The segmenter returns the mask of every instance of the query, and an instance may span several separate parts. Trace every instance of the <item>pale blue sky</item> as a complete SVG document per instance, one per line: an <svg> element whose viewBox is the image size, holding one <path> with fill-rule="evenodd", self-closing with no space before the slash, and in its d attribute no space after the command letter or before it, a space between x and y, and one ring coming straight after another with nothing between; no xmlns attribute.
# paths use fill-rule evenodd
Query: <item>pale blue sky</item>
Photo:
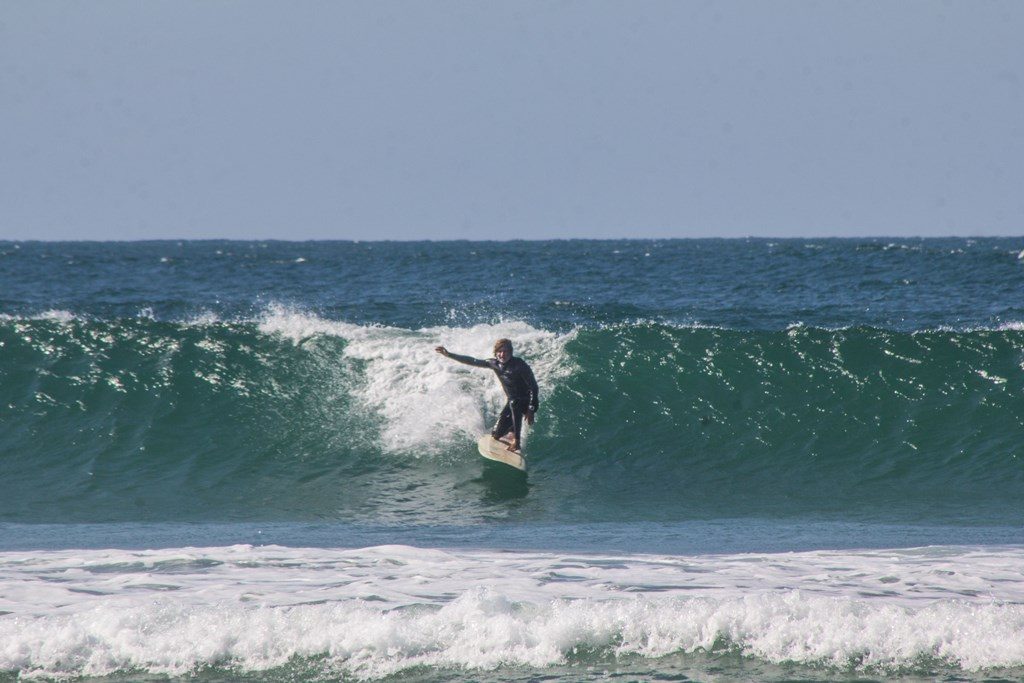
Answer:
<svg viewBox="0 0 1024 683"><path fill-rule="evenodd" d="M1024 2L554 2L368 2L150 1L61 2L0 0L0 239L280 238L285 239L399 239L592 237L1006 235L1024 233Z"/></svg>

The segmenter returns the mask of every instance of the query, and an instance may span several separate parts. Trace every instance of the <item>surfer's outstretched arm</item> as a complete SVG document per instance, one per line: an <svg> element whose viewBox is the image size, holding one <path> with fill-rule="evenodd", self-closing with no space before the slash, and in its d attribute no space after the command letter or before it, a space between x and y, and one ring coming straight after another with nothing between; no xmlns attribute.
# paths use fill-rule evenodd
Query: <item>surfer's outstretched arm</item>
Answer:
<svg viewBox="0 0 1024 683"><path fill-rule="evenodd" d="M443 346L439 346L435 348L436 352L446 357L461 363L477 367L490 368L491 366L487 361L467 356L451 353Z"/></svg>

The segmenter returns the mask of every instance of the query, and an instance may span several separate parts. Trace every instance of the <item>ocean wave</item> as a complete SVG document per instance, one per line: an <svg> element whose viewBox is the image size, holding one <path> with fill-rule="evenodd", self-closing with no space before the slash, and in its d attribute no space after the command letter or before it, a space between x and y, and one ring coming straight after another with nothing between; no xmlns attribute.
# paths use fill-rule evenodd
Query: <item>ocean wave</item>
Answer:
<svg viewBox="0 0 1024 683"><path fill-rule="evenodd" d="M452 324L409 328L395 326L380 322L353 322L333 318L303 307L273 301L261 305L258 313L228 315L209 309L194 310L179 317L163 317L156 314L152 306L143 306L127 317L105 316L90 312L50 308L28 313L0 313L0 321L7 322L27 321L92 322L116 325L132 319L142 319L188 327L202 327L219 324L256 325L265 332L278 334L298 342L318 334L342 337L359 335L361 330L382 329L427 330L437 328L495 327L525 325L530 329L545 330L545 326L512 316L488 313L485 317L491 322L464 324L470 317L462 307L450 307L444 317ZM665 315L627 315L618 321L594 320L557 325L557 333L637 328L661 327L682 330L717 330L755 334L807 329L834 332L862 330L896 334L927 334L935 332L964 333L1018 331L1024 330L1024 321L1012 319L995 321L990 324L973 323L925 325L907 328L904 324L886 325L867 323L824 324L793 319L774 326L756 327L716 322L691 316ZM555 300L549 303L553 307L580 307L580 302Z"/></svg>
<svg viewBox="0 0 1024 683"><path fill-rule="evenodd" d="M474 439L486 429L485 416L499 411L505 399L490 372L472 371L432 352L435 346L448 345L454 351L479 357L489 357L493 342L500 338L514 338L517 353L530 358L535 374L549 391L574 370L563 350L575 333L560 334L537 329L524 322L514 320L496 324L480 324L463 328L442 326L413 330L384 326L364 326L326 320L315 315L274 306L260 322L260 331L285 336L298 346L321 334L345 340L343 356L359 376L350 386L352 395L360 405L369 409L382 420L381 443L385 451L423 455L437 455L458 437Z"/></svg>
<svg viewBox="0 0 1024 683"><path fill-rule="evenodd" d="M869 328L832 330L803 326L772 332L644 323L553 332L522 321L409 328L349 323L286 307L270 307L254 322L227 322L211 318L175 323L138 318L106 322L58 314L43 318L0 320L0 399L8 428L0 436L10 482L27 494L0 502L0 510L13 521L41 520L37 515L101 518L267 514L328 516L385 510L349 490L355 485L385 491L411 467L428 468L419 475L461 487L459 470L475 462L472 443L499 411L504 398L492 374L456 364L433 353L437 344L482 358L497 337L509 337L534 368L542 387L541 412L526 441L536 482L547 476L614 519L645 514L635 501L657 502L658 515L766 512L788 500L797 509L904 509L941 508L951 489L978 510L1004 508L1024 492L1018 438L1024 406L1024 337L1018 329L905 333ZM204 502L194 510L184 509L188 495ZM139 501L138 510L119 505L126 498ZM422 499L405 493L409 510ZM47 504L34 498L50 490ZM341 502L331 487L347 492Z"/></svg>
<svg viewBox="0 0 1024 683"><path fill-rule="evenodd" d="M932 548L900 551L726 556L570 556L551 554L460 552L390 546L352 550L236 546L231 548L0 554L0 571L7 587L0 617L0 670L23 677L103 676L123 672L183 676L212 668L237 672L266 671L305 661L308 673L381 678L418 667L478 671L608 663L625 658L734 653L765 662L796 664L850 672L896 674L920 671L977 672L1024 666L1024 607L1019 603L1021 549ZM55 570L64 578L58 583L48 580Z"/></svg>

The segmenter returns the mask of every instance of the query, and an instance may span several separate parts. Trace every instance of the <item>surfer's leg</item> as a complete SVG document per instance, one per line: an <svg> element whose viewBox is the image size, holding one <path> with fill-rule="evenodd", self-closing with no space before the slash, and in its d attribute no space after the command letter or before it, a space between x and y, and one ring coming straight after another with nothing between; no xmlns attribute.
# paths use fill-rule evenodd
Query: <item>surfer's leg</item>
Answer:
<svg viewBox="0 0 1024 683"><path fill-rule="evenodd" d="M521 431L524 412L519 404L515 401L509 401L509 408L514 430L514 438L508 449L515 451L520 449Z"/></svg>
<svg viewBox="0 0 1024 683"><path fill-rule="evenodd" d="M505 407L499 416L491 432L492 439L501 440L508 433L513 426L514 422L509 402Z"/></svg>

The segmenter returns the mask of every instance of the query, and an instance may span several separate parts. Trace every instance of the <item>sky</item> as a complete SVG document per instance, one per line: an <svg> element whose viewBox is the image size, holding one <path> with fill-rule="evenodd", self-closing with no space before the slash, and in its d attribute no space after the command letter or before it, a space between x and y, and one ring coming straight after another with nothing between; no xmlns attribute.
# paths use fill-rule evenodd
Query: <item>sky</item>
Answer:
<svg viewBox="0 0 1024 683"><path fill-rule="evenodd" d="M1024 228L1024 2L720 1L346 1L174 0L79 2L0 0L0 239L477 239L1016 235Z"/></svg>

